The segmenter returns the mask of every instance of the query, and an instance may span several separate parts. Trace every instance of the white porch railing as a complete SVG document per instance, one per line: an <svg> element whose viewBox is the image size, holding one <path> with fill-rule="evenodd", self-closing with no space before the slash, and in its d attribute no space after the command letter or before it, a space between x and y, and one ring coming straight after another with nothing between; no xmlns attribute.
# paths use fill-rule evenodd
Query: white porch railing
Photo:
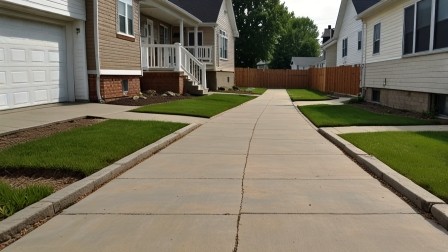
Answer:
<svg viewBox="0 0 448 252"><path fill-rule="evenodd" d="M198 46L197 49L197 53L196 51L196 47L192 46L185 46L186 49L198 59L202 62L207 63L212 63L213 55L213 47L211 46Z"/></svg>
<svg viewBox="0 0 448 252"><path fill-rule="evenodd" d="M187 50L178 43L171 45L150 45L142 47L142 68L145 70L166 70L183 71L195 85L201 85L205 89L207 88L206 81L206 65L200 61Z"/></svg>

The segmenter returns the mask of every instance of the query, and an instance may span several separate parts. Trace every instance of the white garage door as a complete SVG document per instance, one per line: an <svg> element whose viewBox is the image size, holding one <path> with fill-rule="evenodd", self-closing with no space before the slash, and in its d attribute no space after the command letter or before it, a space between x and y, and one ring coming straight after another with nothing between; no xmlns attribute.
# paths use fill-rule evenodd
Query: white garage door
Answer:
<svg viewBox="0 0 448 252"><path fill-rule="evenodd" d="M66 69L66 54L65 27L39 22L0 16L0 110L42 104L60 102L68 100Z"/></svg>

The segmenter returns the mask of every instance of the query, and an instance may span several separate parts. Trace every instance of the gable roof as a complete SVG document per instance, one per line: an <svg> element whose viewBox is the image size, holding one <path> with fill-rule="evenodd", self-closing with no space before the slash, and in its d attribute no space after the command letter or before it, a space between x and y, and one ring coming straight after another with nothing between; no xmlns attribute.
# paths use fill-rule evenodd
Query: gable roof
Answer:
<svg viewBox="0 0 448 252"><path fill-rule="evenodd" d="M202 21L206 23L216 23L218 18L219 14L223 1L224 0L169 0L169 1L187 11Z"/></svg>
<svg viewBox="0 0 448 252"><path fill-rule="evenodd" d="M381 0L352 0L354 6L357 13L358 14L362 13L362 12L379 2Z"/></svg>

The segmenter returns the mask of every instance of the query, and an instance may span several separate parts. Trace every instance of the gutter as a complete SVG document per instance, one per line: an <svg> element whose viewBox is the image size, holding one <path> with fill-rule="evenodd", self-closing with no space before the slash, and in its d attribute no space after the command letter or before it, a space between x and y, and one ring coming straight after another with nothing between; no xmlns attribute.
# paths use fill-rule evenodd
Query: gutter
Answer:
<svg viewBox="0 0 448 252"><path fill-rule="evenodd" d="M104 103L104 101L102 98L100 87L100 65L99 44L99 35L98 14L98 1L93 1L94 6L94 32L95 50L96 70L96 91L98 100L100 103Z"/></svg>

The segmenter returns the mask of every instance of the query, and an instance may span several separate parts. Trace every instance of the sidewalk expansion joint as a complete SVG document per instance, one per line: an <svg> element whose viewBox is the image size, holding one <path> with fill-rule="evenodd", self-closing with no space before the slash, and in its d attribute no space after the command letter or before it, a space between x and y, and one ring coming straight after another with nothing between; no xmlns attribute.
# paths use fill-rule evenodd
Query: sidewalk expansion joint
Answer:
<svg viewBox="0 0 448 252"><path fill-rule="evenodd" d="M235 242L233 252L237 252L238 251L239 237L239 230L242 212L244 196L244 183L246 172L247 165L250 152L251 145L254 138L255 130L261 117L266 110L269 104L272 100L272 97L266 104L260 114L257 118L257 119L252 130L252 133L250 138L246 155L246 158L241 181L241 199L239 212L237 220L237 230L235 238Z"/></svg>

